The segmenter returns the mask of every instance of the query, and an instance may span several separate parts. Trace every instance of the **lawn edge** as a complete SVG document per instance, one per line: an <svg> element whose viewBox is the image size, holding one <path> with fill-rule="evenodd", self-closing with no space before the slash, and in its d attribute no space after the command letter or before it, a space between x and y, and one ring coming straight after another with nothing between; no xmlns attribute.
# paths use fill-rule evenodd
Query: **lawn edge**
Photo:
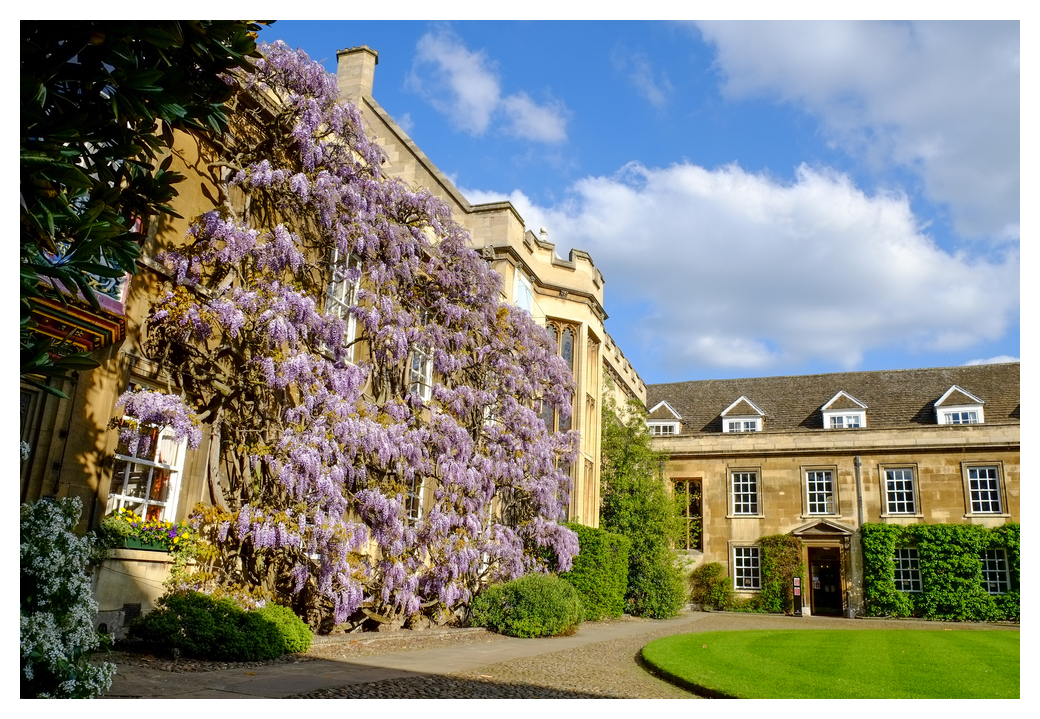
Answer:
<svg viewBox="0 0 1040 719"><path fill-rule="evenodd" d="M715 690L709 687L693 683L666 670L654 664L643 654L645 646L638 651L637 660L644 670L661 679L703 698L720 699L739 699L740 697Z"/></svg>

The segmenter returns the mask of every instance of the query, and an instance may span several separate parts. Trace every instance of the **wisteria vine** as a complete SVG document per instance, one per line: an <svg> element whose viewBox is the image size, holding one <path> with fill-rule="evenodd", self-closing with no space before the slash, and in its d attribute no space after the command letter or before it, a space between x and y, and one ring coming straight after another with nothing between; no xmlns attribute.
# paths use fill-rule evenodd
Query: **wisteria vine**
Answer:
<svg viewBox="0 0 1040 719"><path fill-rule="evenodd" d="M154 305L149 325L149 353L179 376L196 420L212 427L207 469L212 503L197 508L192 519L212 548L195 579L197 587L267 598L282 595L311 620L339 624L369 613L398 618L446 611L466 602L481 584L546 569L543 548L551 548L564 571L577 551L576 535L559 524L571 490L565 467L576 455L576 435L548 432L539 415L542 402L568 414L574 381L544 330L525 312L501 301L500 277L467 246L467 236L440 199L381 174L382 151L366 137L358 108L337 99L336 79L301 53L277 43L266 47L252 74L239 78L231 132L216 144L211 168L223 192L224 205L195 219L185 244L159 256L176 279ZM127 412L167 410L165 422L197 432L191 418L156 397L121 397ZM428 401L414 390L408 370L417 351L432 362L432 387ZM332 281L357 283L358 290L339 314L324 298Z"/></svg>

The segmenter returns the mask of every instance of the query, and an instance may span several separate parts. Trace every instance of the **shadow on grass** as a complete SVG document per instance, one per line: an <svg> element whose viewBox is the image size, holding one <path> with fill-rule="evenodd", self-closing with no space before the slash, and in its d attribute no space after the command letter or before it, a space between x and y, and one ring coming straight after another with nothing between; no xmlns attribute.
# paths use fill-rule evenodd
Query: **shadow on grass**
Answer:
<svg viewBox="0 0 1040 719"><path fill-rule="evenodd" d="M718 699L736 699L737 697L695 684L651 664L643 656L642 648L635 653L634 658L638 665L648 673L660 679L685 690L701 698Z"/></svg>

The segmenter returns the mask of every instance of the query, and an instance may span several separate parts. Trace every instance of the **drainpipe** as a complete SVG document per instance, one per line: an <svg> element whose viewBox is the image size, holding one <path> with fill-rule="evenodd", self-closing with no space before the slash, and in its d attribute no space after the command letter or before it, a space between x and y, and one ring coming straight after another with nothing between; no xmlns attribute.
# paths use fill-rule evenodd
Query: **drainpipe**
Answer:
<svg viewBox="0 0 1040 719"><path fill-rule="evenodd" d="M847 605L847 616L851 618L862 609L862 587L863 579L862 560L861 529L864 522L865 516L862 481L862 463L859 455L854 455L854 462L857 499L857 514L858 520L856 529L850 543L851 575L850 589Z"/></svg>
<svg viewBox="0 0 1040 719"><path fill-rule="evenodd" d="M857 498L858 518L858 525L862 526L864 519L864 512L863 495L861 473L861 468L862 464L859 454L854 457Z"/></svg>

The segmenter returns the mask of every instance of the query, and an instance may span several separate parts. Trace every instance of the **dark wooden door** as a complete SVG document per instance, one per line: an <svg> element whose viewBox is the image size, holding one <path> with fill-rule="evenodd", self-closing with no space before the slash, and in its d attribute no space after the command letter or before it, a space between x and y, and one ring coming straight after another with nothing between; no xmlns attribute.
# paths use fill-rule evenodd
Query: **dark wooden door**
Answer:
<svg viewBox="0 0 1040 719"><path fill-rule="evenodd" d="M841 615L843 610L839 558L822 556L817 558L810 558L810 574L809 578L811 603L811 611L813 615Z"/></svg>

